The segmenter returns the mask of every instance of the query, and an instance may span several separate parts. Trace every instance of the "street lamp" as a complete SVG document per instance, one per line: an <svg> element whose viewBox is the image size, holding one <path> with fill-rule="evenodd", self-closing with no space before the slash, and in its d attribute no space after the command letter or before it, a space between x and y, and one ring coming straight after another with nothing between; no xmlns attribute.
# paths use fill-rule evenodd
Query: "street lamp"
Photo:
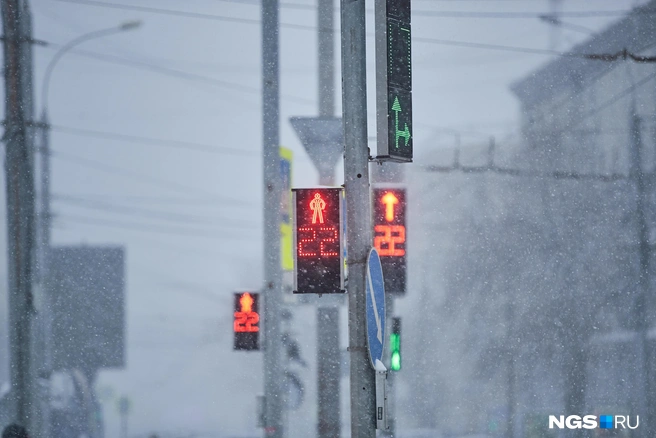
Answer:
<svg viewBox="0 0 656 438"><path fill-rule="evenodd" d="M134 20L125 22L117 26L90 32L77 37L61 47L55 54L46 68L41 89L42 93L41 103L42 111L40 127L41 131L41 182L40 217L38 229L39 233L37 257L39 277L43 283L46 273L46 255L50 240L50 188L49 183L50 169L49 126L47 113L49 85L54 68L63 55L73 48L89 40L98 38L135 29L141 26L141 21Z"/></svg>
<svg viewBox="0 0 656 438"><path fill-rule="evenodd" d="M39 125L41 132L41 140L40 183L41 187L40 194L39 219L37 223L37 277L46 300L50 301L47 278L48 278L48 255L50 244L50 187L49 180L50 172L49 125L47 112L48 94L50 81L54 68L63 55L73 48L89 40L135 29L141 26L141 21L129 21L110 28L93 31L77 37L61 47L52 58L46 68L41 89L42 95L41 103L42 107L41 121ZM49 306L45 306L44 319L41 326L45 349L42 356L42 368L48 376L52 370L51 338L52 314ZM49 418L48 411L47 406L45 418ZM46 430L50 427L48 423Z"/></svg>
<svg viewBox="0 0 656 438"><path fill-rule="evenodd" d="M98 38L118 33L135 29L141 26L142 22L139 20L135 20L131 21L128 21L116 26L110 28L93 31L82 35L72 40L63 46L55 54L48 65L45 72L42 87L42 98L41 103L44 113L47 109L47 103L50 79L55 66L64 54L73 48L89 40Z"/></svg>

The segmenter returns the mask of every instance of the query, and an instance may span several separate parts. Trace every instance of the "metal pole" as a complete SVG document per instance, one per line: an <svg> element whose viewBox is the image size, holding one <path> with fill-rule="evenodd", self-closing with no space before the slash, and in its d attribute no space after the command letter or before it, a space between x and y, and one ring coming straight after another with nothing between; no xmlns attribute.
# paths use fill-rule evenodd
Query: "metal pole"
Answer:
<svg viewBox="0 0 656 438"><path fill-rule="evenodd" d="M372 176L373 183L393 183L395 184L402 183L404 179L403 164L386 162L373 167ZM398 374L393 371L389 371L387 379L388 409L388 430L380 430L380 435L384 437L394 437L396 433L396 406L395 381ZM385 289L386 316L386 329L385 333L392 334L393 318L395 314L395 307L396 291Z"/></svg>
<svg viewBox="0 0 656 438"><path fill-rule="evenodd" d="M334 34L333 29L334 23L333 0L318 0L318 49L319 57L318 62L319 84L319 115L323 117L333 117L335 109L334 86Z"/></svg>
<svg viewBox="0 0 656 438"><path fill-rule="evenodd" d="M283 389L281 384L283 377L281 358L282 343L280 325L280 310L282 298L282 272L280 258L280 202L282 194L282 187L280 175L279 153L279 0L262 0L262 37L263 111L263 172L264 194L264 317L265 341L264 364L265 408L265 436L270 437L283 438Z"/></svg>
<svg viewBox="0 0 656 438"><path fill-rule="evenodd" d="M339 314L339 307L322 305L317 308L317 360L318 438L339 438L341 431L340 391L340 370L341 358L339 344L340 337ZM334 19L333 0L318 0L318 36L319 112L320 117L333 117L335 104L334 93L334 39L333 26ZM320 173L320 184L332 186L335 184L334 170L331 174Z"/></svg>
<svg viewBox="0 0 656 438"><path fill-rule="evenodd" d="M394 437L396 432L396 414L395 381L397 372L389 371L387 377L387 385L388 405L387 409L388 421L388 430L381 430L380 436L385 437ZM389 338L389 337L392 332L392 322L394 314L394 307L395 300L393 295L386 290L385 296L386 312L386 325L385 332Z"/></svg>
<svg viewBox="0 0 656 438"><path fill-rule="evenodd" d="M121 415L121 437L124 438L128 438L128 413L124 411Z"/></svg>
<svg viewBox="0 0 656 438"><path fill-rule="evenodd" d="M366 84L366 45L365 0L341 0L341 42L343 119L345 147L344 166L347 216L348 268L349 338L350 368L351 433L354 438L376 437L375 404L375 375L368 356L365 316L366 309L365 290L366 263L368 252L372 245L371 232L371 212L369 186Z"/></svg>
<svg viewBox="0 0 656 438"><path fill-rule="evenodd" d="M4 36L6 127L5 131L6 153L5 164L7 197L9 321L10 349L10 374L14 404L13 416L15 421L27 427L32 427L31 404L34 400L33 392L35 387L31 373L31 323L33 315L32 274L34 250L34 182L33 161L28 124L31 120L31 91L26 73L30 65L29 47L32 35L20 31L29 13L24 2L17 0L2 0L2 13Z"/></svg>
<svg viewBox="0 0 656 438"><path fill-rule="evenodd" d="M49 122L46 109L44 109L41 116L40 127L41 138L40 141L40 151L41 155L40 166L40 191L38 239L39 255L39 278L47 305L45 309L44 346L45 350L44 355L45 362L44 365L47 376L51 371L51 362L52 358L51 353L51 330L52 318L48 285L48 266L51 231L50 222L51 218L50 207L50 153L49 138L50 131Z"/></svg>
<svg viewBox="0 0 656 438"><path fill-rule="evenodd" d="M646 183L641 161L642 148L640 119L635 113L635 104L632 109L631 120L631 160L631 176L636 185L636 208L638 231L640 268L637 295L634 310L636 334L636 385L638 399L636 405L640 420L640 424L645 424L647 428L637 429L638 436L644 437L649 435L649 417L647 394L649 390L649 381L647 371L647 333L648 327L646 306L650 287L649 278L650 249L648 235L648 227L645 216L645 199Z"/></svg>

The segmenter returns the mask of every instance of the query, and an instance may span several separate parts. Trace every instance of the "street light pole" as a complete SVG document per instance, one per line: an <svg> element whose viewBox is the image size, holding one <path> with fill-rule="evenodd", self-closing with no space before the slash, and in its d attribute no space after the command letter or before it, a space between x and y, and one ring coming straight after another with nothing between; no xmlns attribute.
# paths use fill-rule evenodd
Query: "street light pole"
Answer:
<svg viewBox="0 0 656 438"><path fill-rule="evenodd" d="M46 67L41 89L42 94L41 99L42 111L39 125L40 133L40 150L41 154L40 167L40 194L38 216L36 227L37 232L36 251L36 279L40 283L44 298L48 305L44 306L42 326L43 346L43 362L40 366L45 376L49 376L52 371L52 341L51 336L52 318L48 281L49 250L50 246L51 230L50 193L50 128L47 108L49 87L54 68L63 55L75 47L87 41L106 36L134 29L141 25L141 21L130 21L111 28L98 30L81 35L63 46L57 51ZM44 424L44 429L49 432L49 424ZM48 422L48 415L44 416Z"/></svg>
<svg viewBox="0 0 656 438"><path fill-rule="evenodd" d="M90 40L134 29L141 25L141 21L129 21L114 27L93 31L82 35L72 40L60 48L55 54L47 66L44 76L41 89L41 101L42 109L40 125L41 135L40 148L41 156L40 205L39 222L37 226L39 232L37 258L38 277L44 286L47 276L47 254L50 242L50 163L49 132L50 128L48 114L48 101L50 80L55 67L62 56L75 47ZM46 349L50 346L50 342L46 342Z"/></svg>

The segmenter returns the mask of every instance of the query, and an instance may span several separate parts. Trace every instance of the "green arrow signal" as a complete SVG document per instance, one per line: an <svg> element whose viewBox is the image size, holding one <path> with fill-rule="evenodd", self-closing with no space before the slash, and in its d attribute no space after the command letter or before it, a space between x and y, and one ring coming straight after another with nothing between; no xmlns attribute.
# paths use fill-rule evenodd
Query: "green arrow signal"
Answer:
<svg viewBox="0 0 656 438"><path fill-rule="evenodd" d="M405 141L405 146L407 146L411 136L409 130L407 123L404 124L405 126L403 130L399 130L399 114L402 110L397 96L395 96L395 99L391 109L395 112L395 146L398 150L399 146L399 138L403 137Z"/></svg>

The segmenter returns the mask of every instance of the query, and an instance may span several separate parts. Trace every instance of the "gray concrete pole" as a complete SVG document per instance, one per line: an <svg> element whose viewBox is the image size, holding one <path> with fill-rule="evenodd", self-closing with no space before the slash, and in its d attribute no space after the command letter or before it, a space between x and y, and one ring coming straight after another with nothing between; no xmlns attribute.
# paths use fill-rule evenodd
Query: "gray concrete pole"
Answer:
<svg viewBox="0 0 656 438"><path fill-rule="evenodd" d="M374 183L393 183L395 184L402 183L404 179L403 164L398 163L384 162L374 166L372 170L372 179ZM389 371L387 379L388 409L388 430L380 430L380 436L387 437L394 437L396 432L396 412L395 383L397 376L397 372ZM392 328L393 318L395 314L395 301L396 297L392 290L385 290L386 316L386 329L385 333L392 334Z"/></svg>
<svg viewBox="0 0 656 438"><path fill-rule="evenodd" d="M264 349L265 437L280 438L284 437L283 422L284 395L282 386L283 376L281 357L282 344L280 324L280 310L282 299L282 272L280 256L280 204L282 192L282 185L280 173L279 138L279 0L262 0L262 28L263 150L264 216L264 284L263 288L264 306Z"/></svg>
<svg viewBox="0 0 656 438"><path fill-rule="evenodd" d="M31 34L23 32L29 13L25 2L18 0L2 0L3 34L6 118L5 141L5 161L7 200L9 321L10 359L10 374L14 409L13 420L32 429L32 406L35 401L31 351L32 339L31 328L34 310L32 284L35 231L34 200L34 163L29 124L32 117L31 81L27 74L31 64Z"/></svg>
<svg viewBox="0 0 656 438"><path fill-rule="evenodd" d="M345 147L344 166L347 216L348 270L349 338L350 370L351 434L355 438L376 437L375 402L375 374L371 366L367 347L365 314L366 310L365 292L366 262L369 250L372 246L370 191L369 184L369 159L367 127L366 72L366 45L365 0L341 0L341 40L343 120Z"/></svg>
<svg viewBox="0 0 656 438"><path fill-rule="evenodd" d="M645 201L646 183L641 161L642 146L640 118L635 114L635 103L632 108L631 121L631 176L636 186L636 209L638 233L640 269L639 273L637 295L634 307L634 312L636 335L636 362L635 383L637 399L636 406L637 413L640 417L640 424L645 426L636 430L638 437L653 436L654 430L649 422L648 395L650 383L647 372L647 333L648 329L647 312L648 297L650 289L650 258L649 231L645 215Z"/></svg>
<svg viewBox="0 0 656 438"><path fill-rule="evenodd" d="M340 335L339 307L322 305L317 308L317 380L318 422L317 426L318 438L339 438L341 433L340 384L340 370L341 358L339 345ZM335 104L334 93L334 35L333 31L334 19L333 0L318 0L318 35L319 117L333 117ZM332 173L320 172L320 185L335 186L334 168Z"/></svg>
<svg viewBox="0 0 656 438"><path fill-rule="evenodd" d="M334 12L333 10L334 0L318 0L318 32L319 56L318 63L319 85L319 116L324 117L333 117L335 112L334 65L334 34L333 30L334 22Z"/></svg>

